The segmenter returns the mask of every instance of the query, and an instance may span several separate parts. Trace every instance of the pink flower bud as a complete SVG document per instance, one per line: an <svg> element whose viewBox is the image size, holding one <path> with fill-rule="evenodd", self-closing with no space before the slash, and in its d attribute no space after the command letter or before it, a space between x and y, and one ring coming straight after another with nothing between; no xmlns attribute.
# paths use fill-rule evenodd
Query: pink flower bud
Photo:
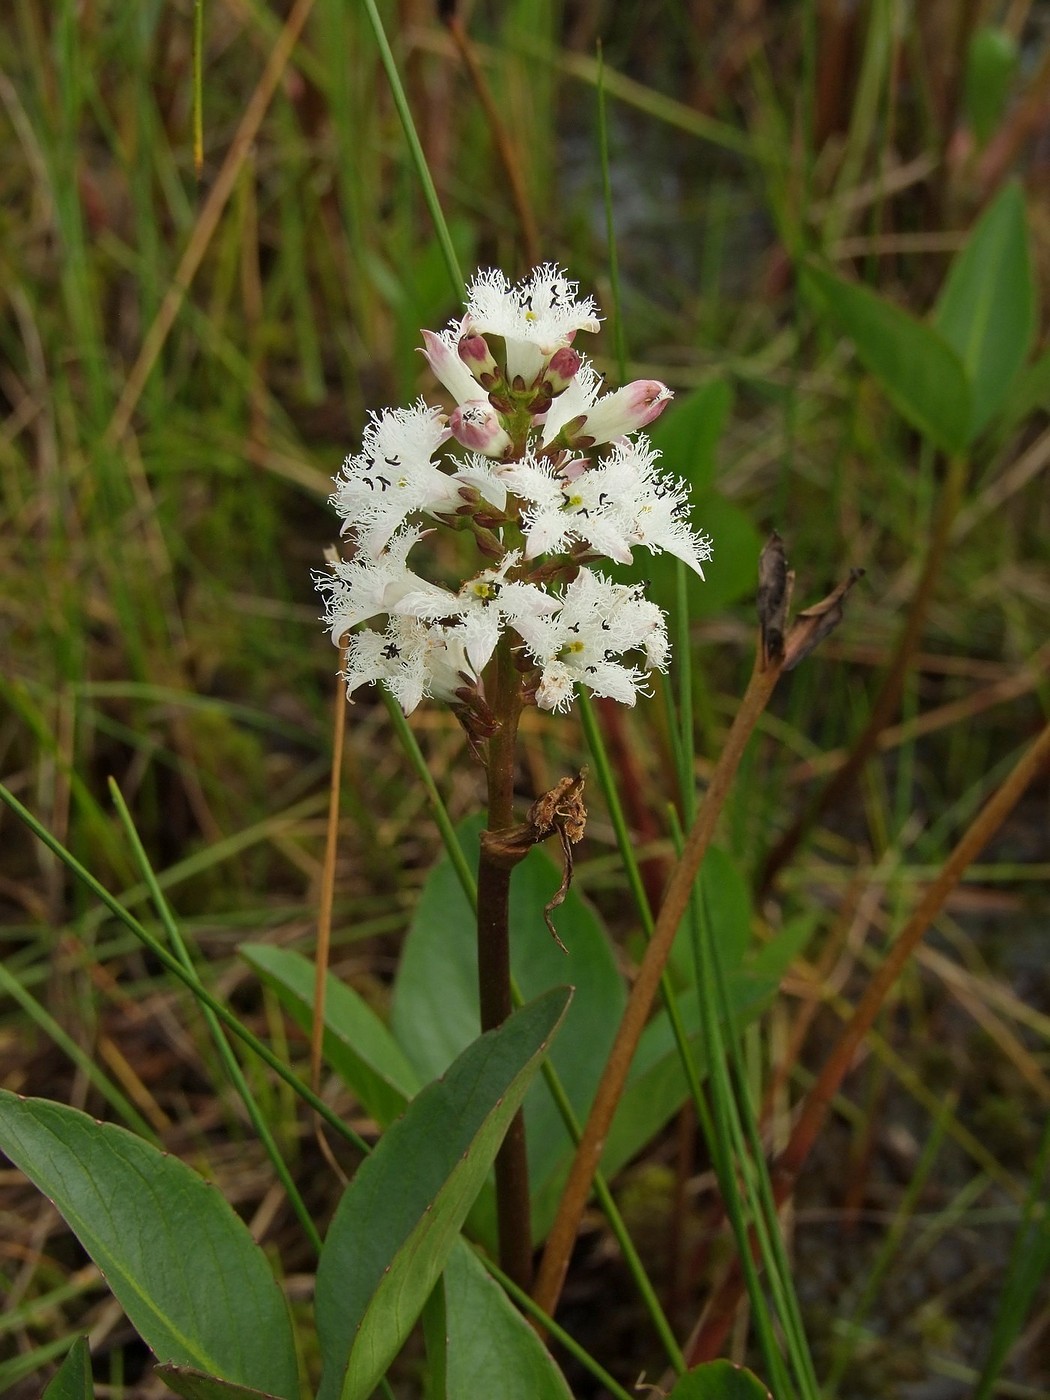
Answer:
<svg viewBox="0 0 1050 1400"><path fill-rule="evenodd" d="M458 406L453 412L449 421L453 436L463 445L486 456L501 457L513 444L497 412L484 400L475 400Z"/></svg>
<svg viewBox="0 0 1050 1400"><path fill-rule="evenodd" d="M461 337L458 344L458 355L470 372L474 379L486 387L491 387L499 377L498 367L485 337L479 334L472 334Z"/></svg>
<svg viewBox="0 0 1050 1400"><path fill-rule="evenodd" d="M586 415L579 437L588 438L593 442L610 442L647 426L659 416L673 396L671 390L659 381L637 380L602 398Z"/></svg>
<svg viewBox="0 0 1050 1400"><path fill-rule="evenodd" d="M543 375L544 380L555 394L564 390L576 375L582 362L582 358L578 352L567 346L563 346L553 354Z"/></svg>
<svg viewBox="0 0 1050 1400"><path fill-rule="evenodd" d="M440 335L423 329L424 348L422 352L439 382L451 393L458 403L462 404L477 398L478 390L477 384L451 343L448 333Z"/></svg>

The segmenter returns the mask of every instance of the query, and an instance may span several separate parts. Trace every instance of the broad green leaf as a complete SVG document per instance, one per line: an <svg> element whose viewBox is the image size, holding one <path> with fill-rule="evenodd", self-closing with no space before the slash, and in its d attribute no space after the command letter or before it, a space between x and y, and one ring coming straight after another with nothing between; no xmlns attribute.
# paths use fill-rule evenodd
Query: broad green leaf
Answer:
<svg viewBox="0 0 1050 1400"><path fill-rule="evenodd" d="M498 1284L493 1280L469 1246L460 1238L450 1255L443 1276L445 1323L446 1400L475 1400L479 1397L497 1397L501 1400L571 1400L571 1394L563 1375L539 1337Z"/></svg>
<svg viewBox="0 0 1050 1400"><path fill-rule="evenodd" d="M646 1026L633 1060L628 1080L609 1131L601 1162L602 1171L610 1179L654 1139L688 1099L689 1088L667 1011L661 1009ZM729 994L733 1013L739 1021L751 1020L763 1011L778 986L778 979L740 971L729 979ZM548 1229L571 1165L572 1149L567 1143L555 1164L533 1195L533 1213ZM706 1074L706 1060L700 1027L698 999L694 988L678 996L679 1008L693 1061L702 1081Z"/></svg>
<svg viewBox="0 0 1050 1400"><path fill-rule="evenodd" d="M515 870L511 885L511 941L513 970L524 997L531 998L552 985L571 983L577 990L566 1020L566 1031L552 1047L551 1059L578 1117L586 1116L626 1001L626 993L609 940L592 909L572 890L552 917L569 954L562 953L546 928L542 910L557 888L561 873L543 849L535 848ZM402 954L394 991L391 1026L421 1080L438 1076L476 1035L479 1021L474 917L447 858L440 860L427 877ZM531 1185L536 1196L569 1144L568 1134L544 1084L537 1083L527 1096L525 1106ZM488 1243L494 1239L494 1207L487 1191L471 1216L471 1228ZM480 819L463 824L458 832L470 863L476 865ZM533 1217L535 1239L542 1239L551 1221L541 1212Z"/></svg>
<svg viewBox="0 0 1050 1400"><path fill-rule="evenodd" d="M63 1105L0 1091L0 1148L56 1206L100 1269L135 1329L160 1360L179 1363L291 1400L299 1394L297 1366L287 1305L262 1252L221 1194L183 1163L117 1126L102 1123Z"/></svg>
<svg viewBox="0 0 1050 1400"><path fill-rule="evenodd" d="M935 310L934 325L961 359L970 381L972 395L969 437L976 437L1002 405L1027 358L1035 325L1034 291L1023 194L1018 183L1010 183L1002 191L977 222L962 252L954 259Z"/></svg>
<svg viewBox="0 0 1050 1400"><path fill-rule="evenodd" d="M813 935L817 922L816 914L807 913L785 923L770 940L761 945L749 963L749 970L758 978L769 978L778 985L793 961L801 954Z"/></svg>
<svg viewBox="0 0 1050 1400"><path fill-rule="evenodd" d="M94 1400L95 1395L89 1348L86 1337L80 1337L73 1344L65 1359L43 1394L43 1400Z"/></svg>
<svg viewBox="0 0 1050 1400"><path fill-rule="evenodd" d="M756 591L758 560L763 541L749 514L716 492L710 491L693 498L690 513L695 528L710 536L713 543L713 556L704 566L704 580L687 568L689 609L691 617L707 616ZM651 557L636 549L634 564L607 570L617 581L634 581L639 577L639 561L643 561L647 595L668 611L676 608L676 560L667 552Z"/></svg>
<svg viewBox="0 0 1050 1400"><path fill-rule="evenodd" d="M376 1014L355 991L329 974L326 980L324 1054L327 1061L381 1126L386 1127L403 1111L409 1099L418 1091L421 1082L396 1040ZM253 944L240 946L240 953L275 992L285 1009L305 1033L310 1034L314 996L314 967L305 957L291 950Z"/></svg>
<svg viewBox="0 0 1050 1400"><path fill-rule="evenodd" d="M1004 113L1012 84L1018 67L1019 53L1017 42L1009 32L1001 27L989 25L976 29L971 37L967 54L964 91L964 104L966 115L979 146L985 145L998 127Z"/></svg>
<svg viewBox="0 0 1050 1400"><path fill-rule="evenodd" d="M717 467L716 448L725 428L732 402L732 391L725 379L716 379L675 400L648 430L650 440L663 456L660 467L688 481L693 498L699 498L713 483Z"/></svg>
<svg viewBox="0 0 1050 1400"><path fill-rule="evenodd" d="M971 391L960 356L935 329L863 286L848 282L812 264L802 267L802 284L839 330L852 339L862 364L874 375L899 412L943 450L954 455L962 454L970 441Z"/></svg>
<svg viewBox="0 0 1050 1400"><path fill-rule="evenodd" d="M773 1400L772 1393L752 1372L726 1360L718 1360L701 1365L678 1378L667 1400Z"/></svg>
<svg viewBox="0 0 1050 1400"><path fill-rule="evenodd" d="M231 1383L189 1368L167 1365L155 1367L155 1374L160 1377L171 1391L187 1400L276 1400L268 1393Z"/></svg>
<svg viewBox="0 0 1050 1400"><path fill-rule="evenodd" d="M1017 426L1036 410L1050 411L1050 351L1045 351L1014 380L996 427L1000 434Z"/></svg>
<svg viewBox="0 0 1050 1400"><path fill-rule="evenodd" d="M323 1362L320 1400L366 1400L407 1337L446 1263L470 1206L485 1180L507 1128L569 1004L571 988L552 989L511 1016L503 1026L476 1039L441 1078L423 1089L359 1168L339 1203L322 1252L316 1282L316 1315Z"/></svg>

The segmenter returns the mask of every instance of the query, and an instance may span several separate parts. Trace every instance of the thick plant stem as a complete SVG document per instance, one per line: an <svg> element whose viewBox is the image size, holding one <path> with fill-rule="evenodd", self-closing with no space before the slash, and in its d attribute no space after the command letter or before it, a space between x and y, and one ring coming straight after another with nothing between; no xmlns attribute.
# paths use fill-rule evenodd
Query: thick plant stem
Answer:
<svg viewBox="0 0 1050 1400"><path fill-rule="evenodd" d="M880 735L896 714L909 668L923 632L929 607L948 547L952 526L960 506L967 470L966 460L957 458L950 461L932 534L922 570L891 663L864 729L844 762L814 799L802 811L768 856L760 878L759 893L764 896L771 890L782 868L788 863L814 823L852 788L868 760L876 750Z"/></svg>
<svg viewBox="0 0 1050 1400"><path fill-rule="evenodd" d="M479 995L482 1032L496 1028L512 1013L509 926L509 900L512 865L488 850L483 838L479 860L477 918ZM495 1162L500 1266L523 1290L531 1287L532 1253L528 1174L523 1114L514 1117ZM500 640L492 670L493 682L490 704L500 726L488 744L487 765L488 793L488 830L496 834L513 826L513 792L517 728L521 706L521 680L514 667L507 633Z"/></svg>

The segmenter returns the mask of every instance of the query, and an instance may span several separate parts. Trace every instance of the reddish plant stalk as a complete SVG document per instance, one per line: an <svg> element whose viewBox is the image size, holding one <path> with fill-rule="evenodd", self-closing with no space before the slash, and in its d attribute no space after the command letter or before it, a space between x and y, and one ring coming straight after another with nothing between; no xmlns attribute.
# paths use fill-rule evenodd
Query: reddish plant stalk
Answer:
<svg viewBox="0 0 1050 1400"><path fill-rule="evenodd" d="M514 861L496 857L483 840L479 857L477 921L479 996L482 1032L501 1025L512 1012L509 918L510 883ZM495 1161L500 1266L523 1290L531 1287L532 1269L531 1224L524 1121L521 1111L514 1117ZM517 731L521 708L521 679L514 666L508 634L502 635L490 673L492 678L490 704L500 726L489 741L487 753L488 831L498 833L513 827L513 797Z"/></svg>

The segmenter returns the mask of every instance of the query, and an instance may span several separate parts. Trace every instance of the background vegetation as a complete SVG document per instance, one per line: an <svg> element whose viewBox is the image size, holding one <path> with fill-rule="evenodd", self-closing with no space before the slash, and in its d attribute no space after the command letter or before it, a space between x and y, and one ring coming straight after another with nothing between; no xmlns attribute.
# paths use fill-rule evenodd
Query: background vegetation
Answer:
<svg viewBox="0 0 1050 1400"><path fill-rule="evenodd" d="M1050 10L1045 4L890 0L571 6L532 0L474 9L459 41L428 4L410 0L381 10L461 263L521 273L536 260L558 261L611 312L597 358L613 376L622 332L630 375L665 379L690 406L687 443L668 412L668 463L702 485L697 516L716 541L709 583L692 598L691 667L699 777L708 775L752 663L754 573L761 539L777 528L809 602L852 568L865 569L840 631L780 687L729 804L719 841L755 889L754 936L797 927L799 954L765 1023L746 1042L756 1095L770 1094L773 1146L871 966L980 804L1046 720L1050 619L1047 373L1041 320L1031 331L1031 364L955 470L864 366L799 267L829 267L925 317L979 212L1016 176L1025 189L1035 308L1045 303L1050 229L1046 214ZM306 1050L234 949L244 940L310 949L321 879L336 662L309 578L334 536L328 480L374 408L428 391L417 335L458 309L363 7L340 0L207 0L202 9L202 164L194 169L194 6L17 1L0 32L0 483L0 771L6 784L132 909L147 901L105 786L113 775L212 984L294 1060ZM821 1376L846 1368L843 1395L971 1395L1008 1278L1021 1201L1046 1168L1039 1149L1049 1101L1045 779L968 874L881 1015L796 1195L789 1224L796 1280ZM216 1178L259 1235L276 1244L293 1299L309 1286L265 1159L209 1073L211 1050L184 996L6 811L0 818L2 1085L122 1118L128 1104L167 1146ZM440 846L425 796L392 736L384 705L366 696L349 714L332 967L381 1009L421 883ZM121 1315L51 1207L3 1171L4 1393L39 1395L39 1368L88 1328L116 1395L154 1395ZM623 1175L621 1203L647 1242L670 1314L687 1331L719 1267L705 1240L711 1185L687 1115ZM872 760L769 880L769 854L863 729L913 600L934 523L953 478L961 492L899 698ZM595 1219L580 1252L564 1311L623 1383L661 1364ZM670 848L668 738L659 704L604 722L632 801L631 826L657 888ZM484 784L450 715L424 706L412 724L453 816L476 812ZM576 877L630 958L638 952L608 820L597 797ZM1047 1295L1036 1292L1015 1322L1020 1339L999 1394L1050 1394ZM540 791L579 762L585 745L573 722L530 717L522 795ZM319 1221L335 1206L338 1184L284 1103L285 1144ZM594 48L601 37L617 286L607 238ZM281 35L306 20L281 64Z"/></svg>

